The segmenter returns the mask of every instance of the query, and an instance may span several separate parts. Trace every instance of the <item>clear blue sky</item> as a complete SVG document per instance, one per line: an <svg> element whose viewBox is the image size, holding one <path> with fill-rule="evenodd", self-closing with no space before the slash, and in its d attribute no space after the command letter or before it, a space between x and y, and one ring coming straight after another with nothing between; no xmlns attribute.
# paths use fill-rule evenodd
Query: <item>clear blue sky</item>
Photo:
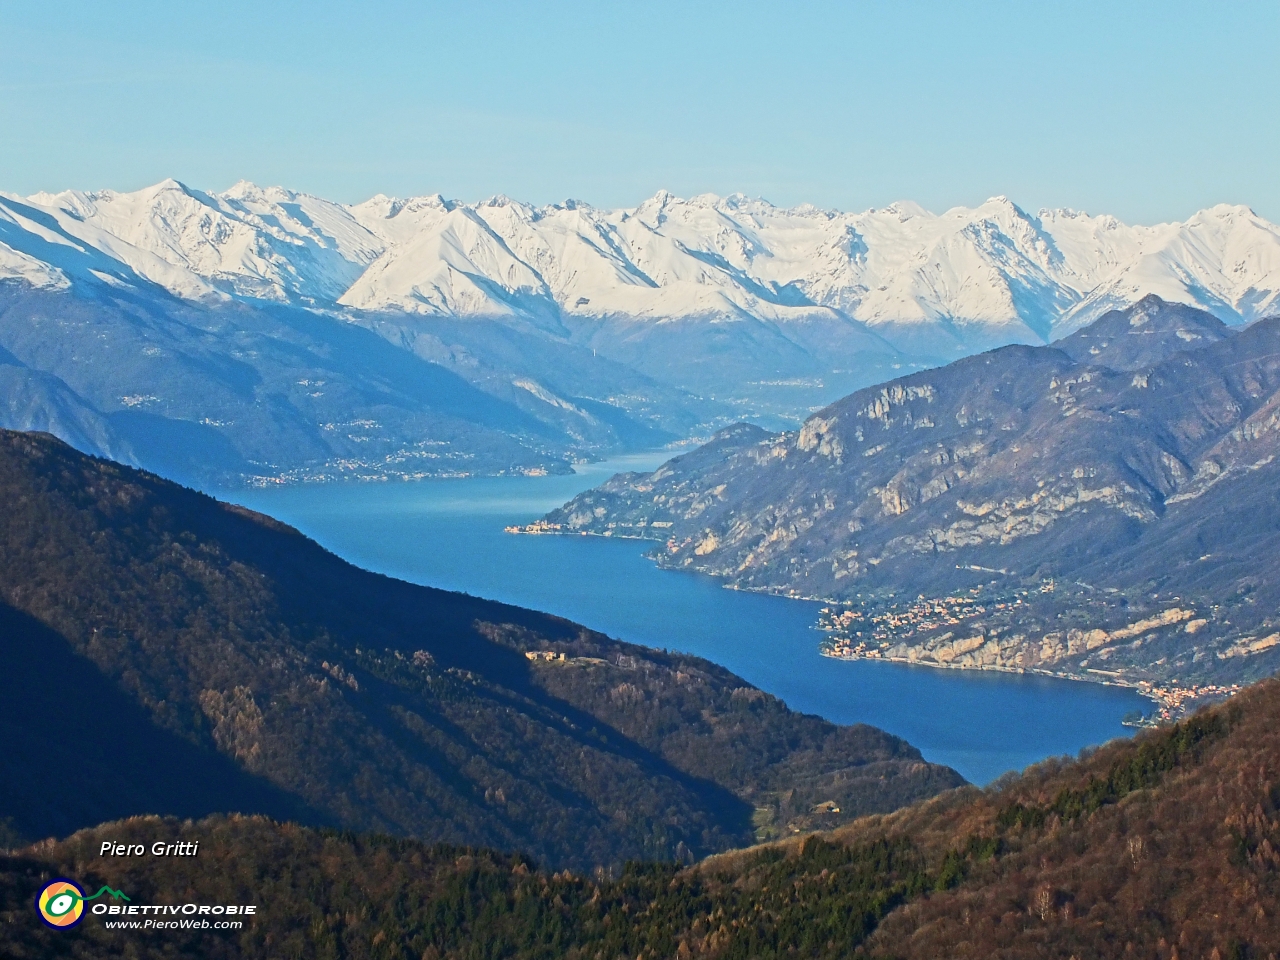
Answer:
<svg viewBox="0 0 1280 960"><path fill-rule="evenodd" d="M1280 2L880 2L876 3L564 2L527 3L309 2L0 1L0 190L22 193L69 187L132 189L171 176L206 189L222 189L241 177L345 200L433 192L470 201L500 193L541 203L572 197L605 206L632 205L662 187L679 194L744 192L780 203L861 209L908 197L936 211L1005 193L1027 208L1069 206L1144 223L1179 218L1214 202L1245 203L1280 221Z"/></svg>

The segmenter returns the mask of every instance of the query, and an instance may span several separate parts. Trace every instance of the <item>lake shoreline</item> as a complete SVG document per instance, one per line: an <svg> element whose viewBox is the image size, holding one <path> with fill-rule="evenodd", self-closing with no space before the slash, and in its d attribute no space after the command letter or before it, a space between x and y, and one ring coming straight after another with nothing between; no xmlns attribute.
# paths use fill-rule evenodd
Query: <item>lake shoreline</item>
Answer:
<svg viewBox="0 0 1280 960"><path fill-rule="evenodd" d="M926 659L884 655L876 652L836 654L819 641L817 654L832 660L894 663L971 673L999 673L1011 675L1036 676L1087 684L1131 690L1156 706L1156 714L1125 726L1140 728L1175 722L1202 706L1228 698L1240 691L1238 686L1201 690L1196 686L1173 685L1160 687L1147 680L1131 679L1111 671L1090 671L1108 675L1110 679L1087 677L1075 673L1037 668L943 663ZM692 572L716 581L725 590L817 603L844 605L849 601L834 598L803 595L795 591L766 587L744 587L722 581L715 575L700 571L688 571L663 563L660 558L645 552L644 557L660 570L677 574ZM510 535L593 538L615 541L636 541L660 544L662 539L634 534L582 530L571 531L555 528L539 520L529 524L506 526L503 532Z"/></svg>
<svg viewBox="0 0 1280 960"><path fill-rule="evenodd" d="M657 451L583 466L570 476L443 479L433 483L322 483L208 492L285 521L349 562L387 576L551 613L627 642L699 657L719 665L796 709L844 725L868 724L905 739L932 762L949 765L977 785L1050 756L1076 755L1081 749L1133 734L1120 719L1150 707L1135 690L1095 683L1063 683L1057 677L993 672L914 670L921 664L845 662L819 656L819 602L788 595L733 587L710 575L672 576L680 572L655 563L637 537L511 536L504 528L525 525L618 472L649 471L672 455L670 451Z"/></svg>

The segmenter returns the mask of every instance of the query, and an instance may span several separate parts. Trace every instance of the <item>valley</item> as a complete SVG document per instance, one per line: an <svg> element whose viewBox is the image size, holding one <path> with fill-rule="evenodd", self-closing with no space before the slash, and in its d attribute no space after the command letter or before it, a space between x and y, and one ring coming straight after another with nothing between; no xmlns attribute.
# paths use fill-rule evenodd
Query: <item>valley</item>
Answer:
<svg viewBox="0 0 1280 960"><path fill-rule="evenodd" d="M551 615L394 579L351 566L279 521L117 464L84 456L47 434L0 432L0 490L9 508L0 519L0 619L8 667L0 681L0 805L8 830L29 841L142 810L190 817L228 809L283 817L306 824L529 851L547 862L584 869L640 858L687 860L750 842L759 831L785 833L895 807L964 782L954 770L928 762L907 742L866 725L840 725L796 711L723 668L701 658L620 642ZM86 740L43 735L52 716L86 731ZM95 730L117 716L123 743Z"/></svg>
<svg viewBox="0 0 1280 960"><path fill-rule="evenodd" d="M669 456L660 451L581 466L573 476L453 479L414 484L326 484L216 492L218 497L285 520L345 559L379 573L556 614L625 641L701 657L725 667L797 710L841 724L865 723L891 732L918 747L928 760L954 768L979 785L1051 755L1074 755L1089 745L1130 734L1121 719L1151 707L1136 691L1093 683L1072 682L1031 674L932 670L922 666L875 661L839 661L819 656L819 603L724 588L713 578L665 570L645 557L649 543L615 537L515 537L503 532L504 527L525 524L620 471L649 471Z"/></svg>
<svg viewBox="0 0 1280 960"><path fill-rule="evenodd" d="M66 3L0 9L0 960L1280 960L1280 112L1280 4L796 3Z"/></svg>
<svg viewBox="0 0 1280 960"><path fill-rule="evenodd" d="M981 922L966 944L1025 944L1038 930L984 913L995 896L1045 923L1060 915L1059 942L1081 944L1124 921L1079 874L1114 814L1189 788L1244 718L1269 715L1276 655L1273 585L1257 572L1272 560L1277 322L1265 318L1236 331L1208 313L1148 296L1047 346L1007 346L858 390L781 432L732 421L674 456L652 446L722 425L746 395L712 399L590 359L556 373L610 391L603 407L547 389L552 353L529 328L488 327L471 352L542 370L539 381L474 364L466 377L404 320L333 325L304 306L72 300L18 290L5 360L13 405L76 437L220 494L228 504L116 462L87 457L46 433L0 432L0 485L12 507L0 532L0 615L9 663L0 700L0 845L0 912L61 856L77 859L70 871L155 891L155 875L89 864L77 843L146 833L247 858L274 847L324 901L334 880L314 858L353 869L372 850L379 876L436 904L431 916L404 910L393 935L438 956L492 942L504 956L586 956L599 943L644 955L774 956L798 941L817 956L916 949L902 937L917 913L945 929L953 895ZM213 430L262 417L220 445L147 409L163 400L145 384L180 355L174 377L207 377L195 410L217 398L234 416L201 424ZM1260 805L1233 828L1250 905L1269 881L1271 809ZM82 729L111 714L128 748L31 747L32 731L50 714ZM117 364L106 376L77 362L87 335L102 352L141 350L160 366ZM314 441L314 409L336 385L334 402L360 415ZM444 415L458 432L414 460L396 438L439 434ZM1135 870L1160 850L1159 834L1134 830L1125 849ZM246 940L201 949L252 950L285 934L265 915ZM296 947L332 946L337 915L326 908ZM308 401L270 398L295 373ZM449 903L487 918L480 926L438 914ZM1185 943L1210 942L1222 929L1182 926ZM271 884L295 913L299 894L281 877ZM116 412L105 401L126 377L136 377ZM1217 862L1217 836L1186 855ZM1031 899L1015 891L1039 857ZM1176 883L1161 894L1178 913L1185 897ZM1266 796L1268 759L1250 755ZM29 842L48 833L71 836L62 847ZM1236 945L1255 937L1233 913ZM829 896L855 910L832 921ZM409 855L417 881L393 861Z"/></svg>
<svg viewBox="0 0 1280 960"><path fill-rule="evenodd" d="M243 182L213 193L171 179L133 192L102 190L0 196L0 427L51 431L81 449L200 484L565 473L572 464L696 437L748 418L771 430L787 429L853 391L1003 345L1052 343L1148 293L1211 311L1235 328L1274 312L1280 293L1280 229L1245 207L1212 206L1181 222L1140 227L1068 210L1025 211L1004 196L935 214L907 201L858 213L771 204L739 195L678 198L663 190L634 208L605 210L572 200L538 207L501 196L470 204L434 195L343 204L301 192Z"/></svg>

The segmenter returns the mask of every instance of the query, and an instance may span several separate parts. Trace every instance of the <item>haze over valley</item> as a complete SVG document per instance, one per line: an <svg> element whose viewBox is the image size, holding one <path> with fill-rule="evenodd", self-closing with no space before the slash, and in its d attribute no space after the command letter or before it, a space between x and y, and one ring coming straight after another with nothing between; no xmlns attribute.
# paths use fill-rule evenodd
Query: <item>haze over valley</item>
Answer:
<svg viewBox="0 0 1280 960"><path fill-rule="evenodd" d="M785 209L738 195L681 200L663 191L630 210L602 210L573 201L540 208L502 197L471 204L430 196L344 205L301 193L242 182L213 194L169 180L143 190L0 195L0 423L11 428L50 430L79 448L200 482L563 472L575 461L697 437L745 417L777 429L854 390L993 347L1053 341L1148 294L1199 307L1236 326L1269 314L1280 296L1280 229L1243 207L1209 207L1183 222L1144 227L1066 210L1026 212L1004 197L935 215L907 202L852 215L808 206Z"/></svg>
<svg viewBox="0 0 1280 960"><path fill-rule="evenodd" d="M0 885L0 958L59 960L1278 960L1280 941L1280 103L1276 3L642 3L95 3L0 6Z"/></svg>

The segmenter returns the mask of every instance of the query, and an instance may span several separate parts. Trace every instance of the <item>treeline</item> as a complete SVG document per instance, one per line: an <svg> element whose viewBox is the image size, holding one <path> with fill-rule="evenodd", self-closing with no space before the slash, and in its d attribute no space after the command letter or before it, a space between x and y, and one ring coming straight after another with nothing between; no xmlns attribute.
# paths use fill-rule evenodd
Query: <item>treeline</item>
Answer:
<svg viewBox="0 0 1280 960"><path fill-rule="evenodd" d="M1239 713L1239 706L1233 705L1225 711L1195 716L1175 726L1172 731L1157 740L1144 742L1138 748L1135 755L1116 762L1104 777L1090 777L1085 786L1078 788L1065 787L1047 805L1013 803L1001 810L997 817L999 827L1043 827L1051 816L1072 822L1106 805L1118 802L1135 791L1157 785L1165 774L1179 766L1189 757L1194 757L1205 744L1224 736Z"/></svg>
<svg viewBox="0 0 1280 960"><path fill-rule="evenodd" d="M24 960L56 956L353 958L419 960L682 958L1063 958L1268 958L1280 948L1280 684L1269 681L1182 724L1111 745L1077 761L1049 761L987 792L970 788L823 833L715 856L692 867L642 861L588 874L542 869L523 856L382 837L309 829L258 818L217 817L196 823L138 819L99 827L63 841L12 853L0 862L0 955ZM53 874L117 886L144 903L187 898L261 904L256 920L242 932L119 934L88 920L72 933L42 929L30 905L36 889ZM124 842L199 837L201 853L195 860L105 860L95 855L102 838Z"/></svg>
<svg viewBox="0 0 1280 960"><path fill-rule="evenodd" d="M68 943L78 944L93 956L164 956L223 956L417 958L423 957L490 958L670 957L691 951L729 958L840 955L865 939L889 911L946 881L922 850L905 838L844 845L811 835L792 853L766 848L746 855L728 871L682 869L673 863L629 862L615 876L541 872L525 857L390 838L311 830L261 819L215 817L195 824L144 817L87 831L54 848L1 858L0 951L6 958L58 956ZM108 882L139 903L174 902L193 895L208 903L255 903L260 906L248 929L241 934L173 931L120 935L89 916L74 933L42 930L30 904L43 880L59 871L94 889ZM144 844L180 838L200 838L200 856L191 861L146 857L106 860L96 856L102 839Z"/></svg>

